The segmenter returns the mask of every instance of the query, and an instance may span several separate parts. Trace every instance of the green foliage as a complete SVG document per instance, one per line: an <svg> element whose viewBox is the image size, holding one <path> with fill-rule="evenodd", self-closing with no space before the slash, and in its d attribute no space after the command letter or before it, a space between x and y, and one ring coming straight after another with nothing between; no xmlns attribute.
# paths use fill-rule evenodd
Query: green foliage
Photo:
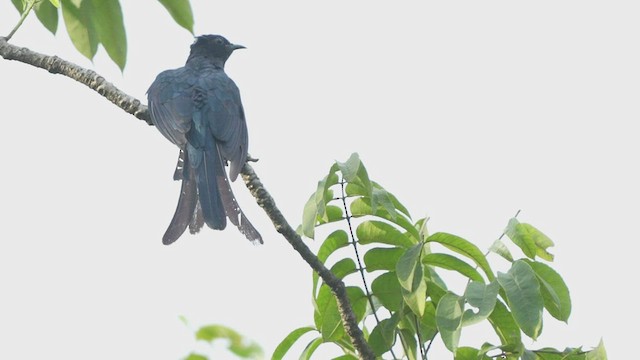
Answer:
<svg viewBox="0 0 640 360"><path fill-rule="evenodd" d="M296 329L289 333L285 338L277 347L274 352L272 356L272 360L279 360L284 358L284 356L295 342L301 337L305 334L316 330L314 327L302 327L297 329Z"/></svg>
<svg viewBox="0 0 640 360"><path fill-rule="evenodd" d="M158 0L167 10L177 24L188 30L189 32L193 33L193 26L194 24L193 15L189 0Z"/></svg>
<svg viewBox="0 0 640 360"><path fill-rule="evenodd" d="M246 339L236 331L228 327L220 325L206 325L195 331L195 338L199 341L203 341L212 345L214 342L222 340L228 343L227 347L229 351L239 358L250 359L262 359L264 356L263 351L258 344L255 343ZM210 359L206 355L192 352L184 360L206 360ZM181 317L181 320L188 326L187 320Z"/></svg>
<svg viewBox="0 0 640 360"><path fill-rule="evenodd" d="M53 34L55 34L57 30L58 24L58 8L60 8L60 4L58 0L53 0L51 1L40 1L35 5L34 9L37 17L44 27L48 30Z"/></svg>
<svg viewBox="0 0 640 360"><path fill-rule="evenodd" d="M306 204L299 233L314 239L318 227L340 227L331 231L320 246L318 257L335 275L348 281L347 291L357 319L372 349L377 356L412 359L425 358L431 341L442 341L458 360L474 359L606 359L603 344L591 351L569 348L562 351L548 348L533 350L525 348L522 333L535 340L542 332L542 315L545 310L554 318L566 322L572 309L569 291L561 276L543 261L554 261L548 250L554 242L532 225L520 222L514 218L509 220L505 233L526 258L516 259L505 242L497 240L485 254L474 243L453 234L439 232L429 235L426 225L427 219L412 221L409 213L395 196L370 179L357 154L353 154L345 163L336 162L318 185ZM333 344L343 350L345 360L357 356L343 326L333 293L314 272L313 281L314 326L296 329L285 338L273 355L274 360L284 358L291 347L304 334L312 332L317 334L308 344L300 358L307 358L322 344ZM466 327L487 321L492 327L500 344L485 343L475 347L460 344L461 334ZM463 291L450 290L439 274L442 269L450 272L446 275L466 279L467 284ZM494 272L486 256L491 252L500 255L510 266L506 272ZM349 247L354 248L354 256L345 255L345 251L336 252Z"/></svg>
<svg viewBox="0 0 640 360"><path fill-rule="evenodd" d="M123 70L126 64L127 52L127 43L122 11L119 0L11 0L15 7L22 14L30 9L29 4L35 4L33 8L38 19L44 27L53 34L57 32L59 16L60 10L69 36L76 49L83 55L92 61L97 52L98 46L102 45L111 59ZM193 33L193 16L189 0L158 0L167 10L177 24Z"/></svg>
<svg viewBox="0 0 640 360"><path fill-rule="evenodd" d="M508 304L512 311L514 318L521 329L524 333L535 340L538 336L542 329L542 319L543 301L538 281L531 267L522 260L519 260L514 263L507 273L498 273L498 281L502 288L505 292Z"/></svg>

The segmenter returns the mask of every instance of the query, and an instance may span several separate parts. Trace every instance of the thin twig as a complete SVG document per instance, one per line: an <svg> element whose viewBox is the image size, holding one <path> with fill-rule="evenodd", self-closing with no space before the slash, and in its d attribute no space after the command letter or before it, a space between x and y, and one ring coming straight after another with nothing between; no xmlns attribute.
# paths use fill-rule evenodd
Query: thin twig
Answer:
<svg viewBox="0 0 640 360"><path fill-rule="evenodd" d="M414 318L417 336L418 340L418 344L422 359L426 359L426 354L423 342L422 343L422 338L420 328L420 323L417 316L414 313Z"/></svg>
<svg viewBox="0 0 640 360"><path fill-rule="evenodd" d="M425 358L423 359L427 360L427 354L430 349L431 346L434 340L438 333L438 331L435 331L434 334L429 341L429 343L426 348L425 351Z"/></svg>
<svg viewBox="0 0 640 360"><path fill-rule="evenodd" d="M6 37L4 37L5 41L9 41L21 26L33 8L37 1L35 0L27 2L27 6L24 10L21 15L21 17L18 22L15 26Z"/></svg>

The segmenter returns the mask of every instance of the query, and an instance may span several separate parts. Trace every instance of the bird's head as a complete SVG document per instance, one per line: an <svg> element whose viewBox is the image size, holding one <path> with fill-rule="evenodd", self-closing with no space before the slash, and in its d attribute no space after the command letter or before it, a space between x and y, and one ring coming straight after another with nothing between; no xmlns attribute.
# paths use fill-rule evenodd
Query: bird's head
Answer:
<svg viewBox="0 0 640 360"><path fill-rule="evenodd" d="M219 60L224 64L231 54L234 51L238 49L244 49L245 47L241 45L233 44L221 35L202 35L197 37L196 37L194 42L191 46L190 58L197 56L204 56L212 59Z"/></svg>

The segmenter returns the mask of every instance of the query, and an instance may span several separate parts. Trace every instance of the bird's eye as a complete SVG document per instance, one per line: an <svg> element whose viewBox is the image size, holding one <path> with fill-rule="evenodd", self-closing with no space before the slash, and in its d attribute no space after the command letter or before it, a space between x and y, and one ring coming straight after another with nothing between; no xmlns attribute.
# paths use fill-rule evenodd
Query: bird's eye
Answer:
<svg viewBox="0 0 640 360"><path fill-rule="evenodd" d="M220 38L216 38L215 41L216 44L221 45L223 44L223 40Z"/></svg>

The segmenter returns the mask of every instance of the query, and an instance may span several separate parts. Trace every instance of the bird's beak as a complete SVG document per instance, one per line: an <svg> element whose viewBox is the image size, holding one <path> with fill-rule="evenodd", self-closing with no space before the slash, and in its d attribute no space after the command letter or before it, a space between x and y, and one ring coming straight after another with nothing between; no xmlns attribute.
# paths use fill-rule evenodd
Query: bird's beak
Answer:
<svg viewBox="0 0 640 360"><path fill-rule="evenodd" d="M231 45L232 51L234 51L240 49L246 49L246 47L242 45L237 44L233 44Z"/></svg>

